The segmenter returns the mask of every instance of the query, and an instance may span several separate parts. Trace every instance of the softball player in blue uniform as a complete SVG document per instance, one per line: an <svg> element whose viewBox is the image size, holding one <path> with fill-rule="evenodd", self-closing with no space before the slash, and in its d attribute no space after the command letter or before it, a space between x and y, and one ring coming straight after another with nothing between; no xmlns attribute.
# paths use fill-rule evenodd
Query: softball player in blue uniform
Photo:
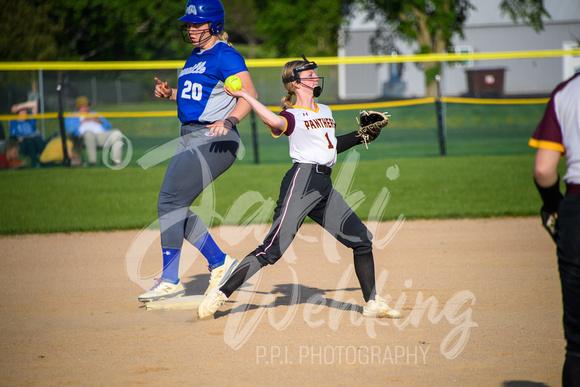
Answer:
<svg viewBox="0 0 580 387"><path fill-rule="evenodd" d="M243 57L227 43L227 34L223 31L225 23L225 13L220 0L189 0L186 6L185 15L178 20L187 23L181 27L183 38L195 48L178 76L178 88L171 88L167 83L156 78L155 97L177 100L178 116L182 124L178 148L169 165L159 194L158 207L163 258L163 273L154 286L147 292L139 296L140 301L145 302L184 295L185 290L179 279L178 273L181 250L184 238L200 250L206 259L211 273L208 290L217 285L235 268L238 262L222 252L212 238L203 222L189 207L203 190L232 165L236 158L240 141L235 125L249 113L252 108L243 100L238 101L224 92L224 82L227 76L237 75L251 95L257 96Z"/></svg>
<svg viewBox="0 0 580 387"><path fill-rule="evenodd" d="M273 137L287 136L293 165L283 178L271 228L262 245L243 259L225 283L209 292L198 308L198 317L203 318L213 315L231 294L264 266L277 262L290 245L307 215L323 227L340 242L353 250L355 272L359 281L365 302L362 314L367 317L399 317L400 313L390 308L385 301L375 292L375 277L371 233L332 185L331 170L336 162L337 154L363 142L356 131L337 138L335 134L335 123L331 110L326 106L315 102L314 98L319 96L323 88L323 80L314 73L318 65L305 59L302 61L290 61L284 66L282 78L288 94L282 100L283 111L277 116L244 90L234 92L226 88L228 94L247 101L259 117L271 130ZM293 95L297 101L292 105ZM322 86L318 85L321 79Z"/></svg>

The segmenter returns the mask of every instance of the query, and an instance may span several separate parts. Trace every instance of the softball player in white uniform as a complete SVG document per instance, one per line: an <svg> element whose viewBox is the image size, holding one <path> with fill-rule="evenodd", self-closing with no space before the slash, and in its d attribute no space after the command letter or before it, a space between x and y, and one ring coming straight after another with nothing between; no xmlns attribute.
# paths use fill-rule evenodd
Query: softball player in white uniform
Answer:
<svg viewBox="0 0 580 387"><path fill-rule="evenodd" d="M562 375L562 386L580 386L580 72L570 79L557 86L553 92L546 108L545 113L528 145L538 148L534 165L534 179L543 202L542 217L544 225L551 214L558 216L555 227L547 227L557 244L557 252L563 303L563 323L566 342L566 355ZM562 197L558 172L558 166L563 155L566 155L566 172L563 179L566 184L566 194Z"/></svg>
<svg viewBox="0 0 580 387"><path fill-rule="evenodd" d="M262 245L243 259L223 286L211 290L198 308L198 316L202 318L213 315L226 299L248 279L264 266L277 262L290 245L307 215L322 226L342 244L353 249L355 272L359 281L365 302L363 314L368 317L399 317L400 313L390 308L375 292L375 276L372 250L371 233L332 185L331 170L336 162L337 153L348 149L362 142L356 131L337 138L335 134L335 122L331 111L327 106L315 103L314 98L319 96L323 87L318 85L320 79L315 72L317 65L304 59L303 61L292 61L285 64L282 76L288 94L282 101L283 112L277 116L244 90L233 92L228 88L224 88L229 95L246 100L265 124L271 129L273 136L278 137L285 133L289 142L289 152L294 164L283 178L271 228ZM292 104L292 96L296 96L296 103Z"/></svg>

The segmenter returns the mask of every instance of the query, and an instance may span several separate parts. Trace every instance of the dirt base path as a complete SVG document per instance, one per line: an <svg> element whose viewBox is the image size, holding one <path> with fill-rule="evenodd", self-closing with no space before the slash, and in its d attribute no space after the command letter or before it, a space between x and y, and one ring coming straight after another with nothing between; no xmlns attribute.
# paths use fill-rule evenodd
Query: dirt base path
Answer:
<svg viewBox="0 0 580 387"><path fill-rule="evenodd" d="M147 311L136 299L151 282L161 264L158 232L135 231L5 237L0 239L0 385L226 385L235 386L279 384L317 386L355 385L464 386L559 386L564 352L560 287L554 245L536 218L510 219L396 222L369 225L375 236L375 259L377 283L391 305L400 308L404 316L398 320L372 320L361 318L362 295L352 268L351 252L334 242L315 225L305 225L290 250L280 262L261 271L262 275L233 295L213 319L198 321L194 310ZM266 226L239 228L225 227L212 230L219 245L237 259L254 249ZM181 265L188 294L202 294L210 277L204 263L190 246L185 246Z"/></svg>

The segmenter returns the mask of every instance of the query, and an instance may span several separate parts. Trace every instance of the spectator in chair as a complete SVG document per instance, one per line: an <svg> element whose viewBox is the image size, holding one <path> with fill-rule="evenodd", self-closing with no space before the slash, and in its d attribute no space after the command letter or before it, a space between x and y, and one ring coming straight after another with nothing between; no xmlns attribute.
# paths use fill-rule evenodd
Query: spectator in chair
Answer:
<svg viewBox="0 0 580 387"><path fill-rule="evenodd" d="M89 166L95 166L97 162L97 146L102 148L107 144L111 144L111 157L116 166L121 164L122 158L123 135L120 130L111 128L111 124L106 118L99 116L97 112L90 110L90 102L86 96L79 96L76 100L76 116L65 118L65 127L68 134L80 137L83 141L87 156Z"/></svg>
<svg viewBox="0 0 580 387"><path fill-rule="evenodd" d="M62 139L59 135L53 135L47 143L44 150L40 156L40 162L42 166L51 166L62 165L64 158ZM71 166L80 166L82 163L81 157L82 149L82 141L79 137L73 136L68 136L66 141L67 147L67 152Z"/></svg>

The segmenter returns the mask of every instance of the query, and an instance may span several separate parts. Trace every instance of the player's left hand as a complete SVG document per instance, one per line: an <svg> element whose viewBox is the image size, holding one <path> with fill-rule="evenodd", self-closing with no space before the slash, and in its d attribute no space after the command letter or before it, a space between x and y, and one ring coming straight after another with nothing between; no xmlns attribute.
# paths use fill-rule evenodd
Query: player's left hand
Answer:
<svg viewBox="0 0 580 387"><path fill-rule="evenodd" d="M206 126L206 127L210 129L209 134L215 136L219 137L228 133L230 129L224 126L224 121L217 121L213 123Z"/></svg>
<svg viewBox="0 0 580 387"><path fill-rule="evenodd" d="M359 123L359 129L357 135L359 137L361 137L367 147L368 143L372 142L379 136L382 129L388 125L389 121L389 116L387 113L383 113L372 111L364 111L364 110L360 112Z"/></svg>

